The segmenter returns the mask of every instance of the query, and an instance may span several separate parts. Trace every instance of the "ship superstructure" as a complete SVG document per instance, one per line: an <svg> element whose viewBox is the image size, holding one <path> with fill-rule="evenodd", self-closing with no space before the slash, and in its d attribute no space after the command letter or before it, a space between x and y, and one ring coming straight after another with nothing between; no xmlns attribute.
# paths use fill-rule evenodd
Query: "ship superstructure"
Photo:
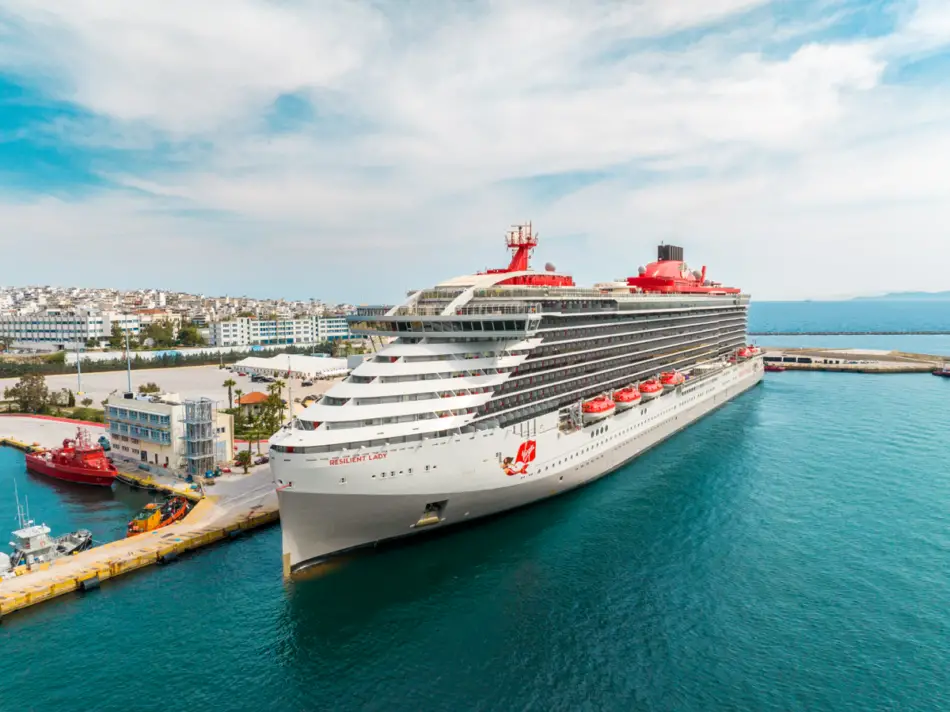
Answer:
<svg viewBox="0 0 950 712"><path fill-rule="evenodd" d="M690 271L678 246L660 245L657 261L639 269L636 276L583 289L549 263L543 271L530 270L529 258L539 241L530 224L514 227L505 238L513 254L508 267L456 278L410 293L404 302L384 315L351 323L354 333L395 338L271 439L272 463L280 502L286 568L293 569L333 553L515 507L597 478L759 381L762 371L761 357L737 354L745 347L748 295L706 279L706 269ZM614 395L636 391L642 398Z"/></svg>

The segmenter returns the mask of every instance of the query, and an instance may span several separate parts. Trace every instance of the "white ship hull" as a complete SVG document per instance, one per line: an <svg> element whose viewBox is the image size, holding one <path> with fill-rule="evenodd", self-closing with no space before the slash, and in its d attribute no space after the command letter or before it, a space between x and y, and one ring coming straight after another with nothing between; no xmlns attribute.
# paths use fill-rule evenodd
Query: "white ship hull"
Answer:
<svg viewBox="0 0 950 712"><path fill-rule="evenodd" d="M559 428L557 411L508 427L461 434L409 444L338 453L272 453L272 468L278 488L285 572L289 573L336 554L386 540L432 531L525 505L586 484L612 471L757 384L763 376L763 361L757 357L688 383L649 402L569 433Z"/></svg>

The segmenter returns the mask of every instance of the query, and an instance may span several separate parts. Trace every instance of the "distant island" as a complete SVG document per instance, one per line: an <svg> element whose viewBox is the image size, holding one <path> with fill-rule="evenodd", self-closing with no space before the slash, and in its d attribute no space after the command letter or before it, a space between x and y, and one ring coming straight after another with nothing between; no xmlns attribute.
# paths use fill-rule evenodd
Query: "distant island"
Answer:
<svg viewBox="0 0 950 712"><path fill-rule="evenodd" d="M950 301L950 291L942 291L940 292L898 292L875 296L864 296L854 297L852 301L865 300L897 300L920 301Z"/></svg>

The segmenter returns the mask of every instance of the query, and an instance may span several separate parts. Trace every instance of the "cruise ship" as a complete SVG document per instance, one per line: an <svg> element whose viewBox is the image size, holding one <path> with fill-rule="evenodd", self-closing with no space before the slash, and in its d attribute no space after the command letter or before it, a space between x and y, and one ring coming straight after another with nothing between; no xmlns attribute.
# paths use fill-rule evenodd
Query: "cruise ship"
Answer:
<svg viewBox="0 0 950 712"><path fill-rule="evenodd" d="M544 499L598 479L757 384L764 372L760 350L747 344L748 295L707 278L706 269L690 270L679 246L660 245L657 260L639 269L636 276L583 288L548 262L543 270L531 270L529 260L539 241L529 222L509 230L505 243L512 252L509 266L451 279L408 294L406 300L383 315L352 320L352 332L368 336L382 347L270 439L270 459L279 500L285 573L289 574L338 554L387 540L434 531Z"/></svg>

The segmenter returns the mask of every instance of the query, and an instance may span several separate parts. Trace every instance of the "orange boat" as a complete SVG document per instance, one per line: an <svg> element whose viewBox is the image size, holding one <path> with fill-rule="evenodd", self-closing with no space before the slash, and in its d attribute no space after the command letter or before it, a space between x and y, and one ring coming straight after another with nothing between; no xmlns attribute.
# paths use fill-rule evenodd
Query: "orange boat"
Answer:
<svg viewBox="0 0 950 712"><path fill-rule="evenodd" d="M161 528L169 525L185 516L189 510L190 504L186 498L179 496L173 496L162 504L150 503L129 522L127 529L127 537Z"/></svg>
<svg viewBox="0 0 950 712"><path fill-rule="evenodd" d="M616 405L617 410L627 410L637 405L641 398L640 394L636 387L632 386L628 386L624 388L619 389L612 394L612 399Z"/></svg>
<svg viewBox="0 0 950 712"><path fill-rule="evenodd" d="M615 403L604 394L583 402L582 408L584 424L588 424L602 420L614 414L616 407Z"/></svg>
<svg viewBox="0 0 950 712"><path fill-rule="evenodd" d="M644 382L639 385L639 390L643 399L647 400L655 398L662 394L663 390L663 387L657 380L651 379Z"/></svg>
<svg viewBox="0 0 950 712"><path fill-rule="evenodd" d="M683 384L685 381L685 377L679 372L674 371L672 372L663 372L660 377L660 382L662 386L668 389L671 389Z"/></svg>

